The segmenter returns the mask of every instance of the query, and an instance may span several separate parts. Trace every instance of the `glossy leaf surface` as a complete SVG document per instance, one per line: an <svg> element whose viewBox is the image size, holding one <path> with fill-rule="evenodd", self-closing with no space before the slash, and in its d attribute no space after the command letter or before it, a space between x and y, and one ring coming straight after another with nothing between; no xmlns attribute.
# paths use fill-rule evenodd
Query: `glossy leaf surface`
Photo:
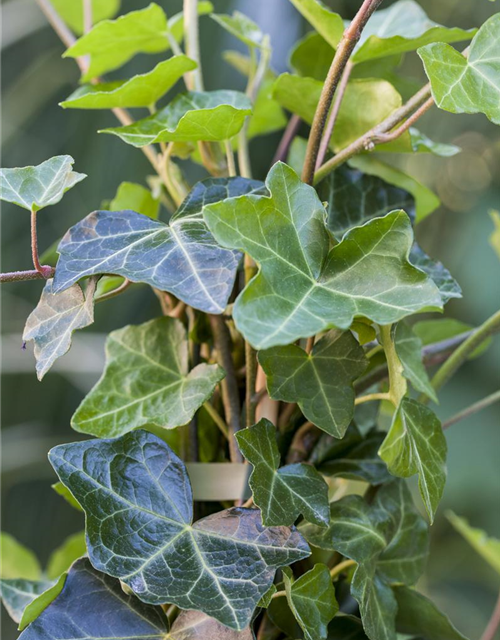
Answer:
<svg viewBox="0 0 500 640"><path fill-rule="evenodd" d="M268 391L271 398L287 402L297 402L305 417L323 430L338 438L342 438L353 416L355 394L352 383L365 371L368 364L363 350L351 333L330 332L315 344L309 355L299 346L293 345L283 346L259 352L258 358L267 378Z"/></svg>
<svg viewBox="0 0 500 640"><path fill-rule="evenodd" d="M422 343L416 334L414 334L411 327L404 322L400 322L397 326L394 341L397 355L403 367L404 376L410 381L414 388L427 396L437 404L438 400L436 394L432 386L425 367L422 361Z"/></svg>
<svg viewBox="0 0 500 640"><path fill-rule="evenodd" d="M297 531L284 527L263 528L259 510L235 508L211 515L192 524L192 493L184 465L162 440L147 432L139 430L113 440L94 440L58 446L50 452L49 457L61 480L69 488L86 512L87 547L93 566L123 580L144 602L152 604L170 602L182 608L202 611L234 629L243 630L249 623L256 605L272 584L276 569L309 556L308 546Z"/></svg>
<svg viewBox="0 0 500 640"><path fill-rule="evenodd" d="M234 306L234 319L239 330L254 347L260 349L289 344L301 337L307 337L334 326L347 330L355 316L361 315L381 324L387 324L425 308L441 308L441 300L437 288L424 274L410 265L406 257L413 238L410 221L405 212L399 211L355 229L330 251L328 233L324 225L324 208L314 189L302 183L293 170L279 162L270 171L266 182L272 197L245 196L205 207L203 216L217 241L225 247L244 250L260 265L260 271L239 296Z"/></svg>
<svg viewBox="0 0 500 640"><path fill-rule="evenodd" d="M324 526L329 522L328 488L322 477L311 464L299 463L280 467L280 456L276 440L276 427L266 419L262 419L258 424L240 431L236 435L240 450L253 467L249 482L253 495L255 504L261 509L263 522L266 526L279 525L292 525L301 513L309 521Z"/></svg>
<svg viewBox="0 0 500 640"><path fill-rule="evenodd" d="M188 363L188 347L185 328L179 320L162 317L137 326L129 326L110 334L106 344L106 366L101 378L80 405L72 419L72 425L75 430L101 437L114 437L150 423L168 429L187 424L197 410L212 394L216 386L224 376L223 370L217 365L200 364L190 371Z"/></svg>
<svg viewBox="0 0 500 640"><path fill-rule="evenodd" d="M332 47L336 48L342 36L344 29L343 21L339 14L333 12L324 4L319 0L290 0L296 8L313 27Z"/></svg>

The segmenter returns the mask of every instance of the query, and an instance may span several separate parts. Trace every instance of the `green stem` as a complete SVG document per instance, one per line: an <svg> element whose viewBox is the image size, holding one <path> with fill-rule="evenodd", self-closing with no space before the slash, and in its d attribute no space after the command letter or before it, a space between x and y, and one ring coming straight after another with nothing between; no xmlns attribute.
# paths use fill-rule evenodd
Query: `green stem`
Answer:
<svg viewBox="0 0 500 640"><path fill-rule="evenodd" d="M364 396L358 397L355 400L355 405L357 405L372 401L376 401L387 400L391 401L391 397L389 393L371 393L373 394L368 394Z"/></svg>
<svg viewBox="0 0 500 640"><path fill-rule="evenodd" d="M226 439L229 438L227 425L217 411L209 401L208 401L203 404L203 407L210 416L219 429Z"/></svg>
<svg viewBox="0 0 500 640"><path fill-rule="evenodd" d="M199 44L198 9L198 0L184 0L184 23L186 50L186 55L197 63L197 68L189 73L189 90L203 91L203 82L201 66L201 60Z"/></svg>
<svg viewBox="0 0 500 640"><path fill-rule="evenodd" d="M442 423L442 428L445 429L454 424L482 410L495 403L500 401L500 390L499 390L482 399L456 414Z"/></svg>
<svg viewBox="0 0 500 640"><path fill-rule="evenodd" d="M237 175L236 170L233 149L230 140L225 140L224 143L225 148L227 165L228 173L229 177L234 177Z"/></svg>
<svg viewBox="0 0 500 640"><path fill-rule="evenodd" d="M392 325L384 325L380 327L382 343L385 353L387 362L389 377L389 389L388 398L393 404L397 408L407 391L407 383L403 373L403 367L397 355L392 333Z"/></svg>
<svg viewBox="0 0 500 640"><path fill-rule="evenodd" d="M330 571L330 575L332 579L336 577L341 573L347 569L355 565L356 563L354 560L348 559L334 566Z"/></svg>

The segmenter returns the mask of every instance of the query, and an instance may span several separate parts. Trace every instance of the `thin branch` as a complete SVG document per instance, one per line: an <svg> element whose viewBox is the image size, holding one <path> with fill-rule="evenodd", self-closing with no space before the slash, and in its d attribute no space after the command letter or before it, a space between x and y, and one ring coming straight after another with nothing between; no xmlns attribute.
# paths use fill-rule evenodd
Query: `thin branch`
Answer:
<svg viewBox="0 0 500 640"><path fill-rule="evenodd" d="M395 407L398 407L407 390L407 382L403 371L403 367L396 351L392 333L392 325L382 325L380 328L382 343L386 357L389 376L389 388L388 399L393 403Z"/></svg>
<svg viewBox="0 0 500 640"><path fill-rule="evenodd" d="M367 402L374 401L391 400L391 397L389 393L373 393L369 394L355 398L355 402L354 403L356 406Z"/></svg>
<svg viewBox="0 0 500 640"><path fill-rule="evenodd" d="M364 0L363 4L350 24L345 30L336 52L325 81L313 121L307 147L302 176L302 180L309 184L313 183L316 162L324 129L326 124L331 105L338 85L341 79L343 72L368 20L383 0Z"/></svg>
<svg viewBox="0 0 500 640"><path fill-rule="evenodd" d="M226 155L226 159L228 172L229 177L236 177L236 168L235 163L234 154L230 140L225 140L224 143Z"/></svg>
<svg viewBox="0 0 500 640"><path fill-rule="evenodd" d="M93 23L92 8L92 0L82 0L83 6L83 15L84 33L88 33L92 28Z"/></svg>
<svg viewBox="0 0 500 640"><path fill-rule="evenodd" d="M500 390L495 392L464 409L442 423L442 428L445 429L454 424L482 410L495 403L500 401Z"/></svg>
<svg viewBox="0 0 500 640"><path fill-rule="evenodd" d="M494 640L497 631L500 626L500 593L495 607L493 611L492 615L486 628L481 637L481 640Z"/></svg>
<svg viewBox="0 0 500 640"><path fill-rule="evenodd" d="M129 280L125 278L123 283L115 289L105 293L95 298L94 303L96 304L103 301L111 299L120 295L128 289L133 283Z"/></svg>
<svg viewBox="0 0 500 640"><path fill-rule="evenodd" d="M336 578L339 574L343 572L347 569L355 565L356 565L356 561L349 559L341 562L334 566L330 571L330 575L332 579Z"/></svg>
<svg viewBox="0 0 500 640"><path fill-rule="evenodd" d="M33 264L35 268L40 274L44 275L42 266L39 261L38 245L37 230L37 211L34 209L32 209L31 214L31 246L32 258Z"/></svg>
<svg viewBox="0 0 500 640"><path fill-rule="evenodd" d="M208 401L203 404L203 408L205 409L219 429L226 439L229 440L228 428L226 424L222 418L217 411L209 401Z"/></svg>
<svg viewBox="0 0 500 640"><path fill-rule="evenodd" d="M373 145L388 143L397 139L411 128L411 126L435 104L433 97L430 97L401 125L395 130L388 133L379 135L371 141Z"/></svg>
<svg viewBox="0 0 500 640"><path fill-rule="evenodd" d="M12 272L0 273L0 283L13 282L36 280L43 279L47 279L53 277L55 273L55 269L47 266L43 268L46 270L45 275L36 270L27 270Z"/></svg>
<svg viewBox="0 0 500 640"><path fill-rule="evenodd" d="M197 63L197 68L185 75L189 83L188 90L203 91L203 82L201 66L201 60L199 44L198 9L198 0L184 0L184 23L185 41L186 55Z"/></svg>

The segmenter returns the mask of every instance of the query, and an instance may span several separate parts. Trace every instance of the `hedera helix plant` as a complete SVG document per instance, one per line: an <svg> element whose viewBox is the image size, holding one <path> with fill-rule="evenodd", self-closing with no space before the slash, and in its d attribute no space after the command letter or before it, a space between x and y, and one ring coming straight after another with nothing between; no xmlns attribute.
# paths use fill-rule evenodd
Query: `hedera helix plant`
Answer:
<svg viewBox="0 0 500 640"><path fill-rule="evenodd" d="M372 153L431 153L446 157L459 152L458 147L433 141L414 127L421 116L435 106L451 113L481 113L500 124L500 13L475 30L436 25L413 0L399 0L384 9L382 0L364 0L350 23L316 0L290 0L313 28L290 52L291 72L276 76L270 66L270 37L244 14L218 15L210 3L184 0L184 13L168 17L157 3L118 17L119 1L37 0L82 72L82 85L60 105L65 109L111 109L121 125L102 130L143 151L156 174L152 189L123 182L114 199L70 228L59 243L57 264L42 264L37 247L37 219L86 177L73 171L73 158L59 155L36 166L1 170L1 197L30 211L33 270L1 274L2 281L45 280L40 301L27 320L23 339L34 343L37 373L40 380L70 347L73 332L93 323L94 308L142 283L158 296L161 313L142 325L119 327L107 339L105 372L72 416L72 428L90 437L52 448L48 457L58 477L54 489L85 515L85 530L56 551L44 572L31 552L5 534L2 599L27 640L140 639L345 639L396 640L399 634L431 640L459 640L464 638L443 613L414 587L425 568L429 534L446 483L446 446L443 427L500 399L496 392L442 425L429 405L449 379L500 327L500 311L476 328L418 314L439 312L461 289L448 271L415 243L414 227L440 203L432 192ZM199 16L206 14L248 47L249 56L229 50L223 57L247 78L247 92L204 89L198 34ZM418 52L429 81L404 103L398 90L398 66L402 56ZM284 128L284 135L266 176L253 176L248 141ZM166 58L147 73L109 82L104 76L140 53L161 53ZM453 523L498 570L498 547L452 514ZM208 177L188 186L178 158L204 166ZM417 476L420 495L416 506L405 478ZM150 109L133 120L127 108ZM168 92L180 82L186 87L172 99ZM483 638L493 639L494 623Z"/></svg>

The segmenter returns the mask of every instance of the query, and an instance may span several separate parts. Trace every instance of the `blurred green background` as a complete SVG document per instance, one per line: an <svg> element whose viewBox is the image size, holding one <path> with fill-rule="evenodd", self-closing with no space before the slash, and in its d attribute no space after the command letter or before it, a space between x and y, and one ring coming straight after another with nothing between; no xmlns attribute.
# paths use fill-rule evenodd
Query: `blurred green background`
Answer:
<svg viewBox="0 0 500 640"><path fill-rule="evenodd" d="M78 403L97 378L102 367L104 334L125 324L142 322L159 313L158 302L147 287L134 287L129 294L97 308L95 325L76 336L73 349L39 384L36 379L32 354L22 350L21 336L25 320L38 300L42 286L40 282L2 285L2 528L36 552L42 562L69 534L82 529L83 519L49 488L55 477L45 455L53 445L76 439L68 423ZM105 111L62 111L57 104L76 88L79 76L75 61L60 59L64 48L46 23L34 0L10 0L3 2L2 65L2 167L33 165L57 154L70 154L76 159L75 170L89 174L86 181L68 193L63 201L40 215L40 247L44 251L71 226L112 196L123 180L143 183L151 168L141 153L112 136L98 136L97 129L115 124L113 116ZM464 151L450 160L428 156L392 156L390 160L409 171L437 192L443 205L417 229L420 243L431 256L444 262L462 286L464 299L448 303L446 314L476 325L500 307L500 265L487 240L493 227L487 210L500 207L500 130L482 116L457 116L432 110L418 126L434 139L459 145ZM449 508L500 538L500 415L497 406L453 426L447 433L449 448L449 479L432 536L431 558L422 588L432 596L465 634L478 639L492 610L499 586L498 577L452 529L443 514ZM285 72L289 50L295 40L309 29L288 0L213 0L216 12L227 12L236 8L248 14L272 36L274 70ZM469 363L443 391L438 413L442 419L499 388L500 337L485 355ZM224 49L242 49L237 42L206 17L202 19L201 47L206 88L243 88L245 82L219 56ZM2 204L2 270L30 268L29 213L13 206ZM451 26L469 27L481 25L497 7L486 0L420 0L432 20ZM256 177L264 177L281 135L255 139L250 146ZM157 57L137 56L115 76L125 77L151 69ZM403 72L423 83L424 77L418 56L411 54L404 63ZM328 5L350 19L360 1L328 1ZM3 614L1 632L3 640L17 638L14 624ZM182 0L157 0L169 16L182 9ZM148 2L122 0L122 12L146 6ZM189 169L188 176L192 182L202 175L199 169Z"/></svg>

